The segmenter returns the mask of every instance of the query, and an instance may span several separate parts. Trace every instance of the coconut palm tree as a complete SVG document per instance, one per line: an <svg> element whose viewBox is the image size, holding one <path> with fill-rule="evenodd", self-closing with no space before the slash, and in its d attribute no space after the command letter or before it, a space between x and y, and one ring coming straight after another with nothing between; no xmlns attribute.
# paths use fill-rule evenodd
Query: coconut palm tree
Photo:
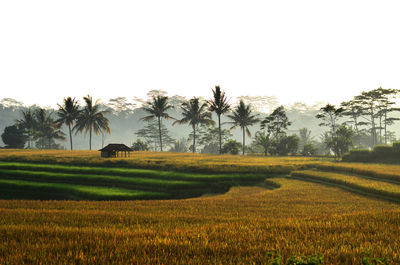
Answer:
<svg viewBox="0 0 400 265"><path fill-rule="evenodd" d="M213 99L209 100L208 102L209 106L209 110L216 113L218 118L218 123L219 143L219 154L221 154L222 147L222 143L221 122L221 115L229 111L230 109L230 105L228 104L228 100L225 94L225 92L222 92L219 86L216 86L215 89L216 90L212 89L213 95Z"/></svg>
<svg viewBox="0 0 400 265"><path fill-rule="evenodd" d="M174 107L168 103L168 97L166 96L158 95L152 97L152 101L148 101L144 107L143 108L144 110L150 114L150 115L147 116L142 118L142 120L147 121L154 120L152 119L157 118L158 122L159 133L160 147L161 152L163 151L162 138L162 131L161 124L162 118L169 119L173 119L166 111Z"/></svg>
<svg viewBox="0 0 400 265"><path fill-rule="evenodd" d="M71 127L74 123L78 117L80 110L79 112L79 107L78 103L75 99L75 98L68 97L63 99L63 105L58 104L59 109L57 113L57 114L59 118L56 122L61 125L64 124L68 125L70 140L70 146L71 150L73 149L72 136L72 131Z"/></svg>
<svg viewBox="0 0 400 265"><path fill-rule="evenodd" d="M32 148L32 142L34 134L35 122L34 112L33 112L30 107L29 109L21 111L22 117L22 119L16 121L18 125L22 127L24 130L24 132L27 137L28 143L28 147L29 149Z"/></svg>
<svg viewBox="0 0 400 265"><path fill-rule="evenodd" d="M251 137L251 133L248 127L251 126L260 121L257 117L259 115L251 115L251 106L249 105L246 106L242 99L240 102L238 106L233 110L232 115L226 115L233 121L230 123L234 125L229 129L231 130L237 127L237 126L241 127L243 134L243 148L242 153L244 156L245 150L245 131L249 137Z"/></svg>
<svg viewBox="0 0 400 265"><path fill-rule="evenodd" d="M182 103L181 107L182 113L183 118L174 122L173 125L178 124L184 124L188 123L192 126L193 130L193 153L197 152L196 151L195 145L196 143L196 130L197 126L202 124L205 125L214 125L215 123L211 117L211 113L207 111L208 106L206 102L200 104L199 98L194 97L190 101Z"/></svg>
<svg viewBox="0 0 400 265"><path fill-rule="evenodd" d="M109 120L104 115L110 112L106 110L100 110L100 105L98 99L94 104L92 98L93 97L89 96L84 97L85 107L80 111L75 125L72 130L76 130L76 133L84 131L87 133L89 132L89 148L91 151L92 132L95 132L98 137L103 130L110 134L111 132L109 125Z"/></svg>
<svg viewBox="0 0 400 265"><path fill-rule="evenodd" d="M34 125L35 133L35 138L39 140L37 144L40 148L47 149L51 149L54 139L65 140L65 135L60 129L60 124L57 124L52 117L53 112L49 112L42 108L37 108L34 113L35 127Z"/></svg>

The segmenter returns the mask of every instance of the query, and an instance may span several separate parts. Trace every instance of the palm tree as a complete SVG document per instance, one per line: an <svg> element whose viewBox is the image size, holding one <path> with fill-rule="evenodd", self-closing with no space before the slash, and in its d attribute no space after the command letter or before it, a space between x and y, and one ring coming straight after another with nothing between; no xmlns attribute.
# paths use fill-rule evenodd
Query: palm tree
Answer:
<svg viewBox="0 0 400 265"><path fill-rule="evenodd" d="M79 107L78 103L75 99L75 98L68 97L63 99L63 105L58 104L59 108L57 114L59 118L56 122L61 125L61 124L65 124L68 126L70 138L70 146L71 150L73 149L71 125L73 125L75 120L77 119L80 111L79 112Z"/></svg>
<svg viewBox="0 0 400 265"><path fill-rule="evenodd" d="M32 139L34 135L35 121L35 119L33 111L29 108L29 109L21 111L22 117L22 119L16 121L18 125L22 127L24 129L24 133L27 135L28 141L28 146L29 150L32 146L31 147L32 141Z"/></svg>
<svg viewBox="0 0 400 265"><path fill-rule="evenodd" d="M52 142L54 139L65 140L64 133L60 129L60 124L57 124L52 117L52 112L48 113L44 108L39 108L34 112L35 136L39 141L38 144L39 148L48 149L52 149Z"/></svg>
<svg viewBox="0 0 400 265"><path fill-rule="evenodd" d="M229 129L231 130L237 127L238 126L240 126L243 132L243 148L242 153L244 156L245 150L245 131L250 138L251 134L251 133L248 127L251 126L260 121L257 117L259 115L251 115L251 106L249 105L246 106L242 99L240 102L238 106L233 110L232 115L228 115L228 117L233 121L230 123L234 125Z"/></svg>
<svg viewBox="0 0 400 265"><path fill-rule="evenodd" d="M89 148L91 151L91 146L92 134L93 130L98 136L104 130L110 134L111 132L109 125L109 121L104 115L110 112L106 110L102 111L100 109L100 105L98 100L93 104L92 96L88 96L84 97L85 104L84 108L80 111L75 125L72 130L76 130L76 133L80 132L85 131L85 133L89 132Z"/></svg>
<svg viewBox="0 0 400 265"><path fill-rule="evenodd" d="M215 123L211 117L211 113L206 110L208 107L207 103L205 102L201 104L199 101L199 98L193 97L190 101L182 103L181 108L183 112L182 113L183 118L174 122L173 125L178 124L183 124L188 123L192 126L193 130L193 153L197 152L196 151L195 145L196 143L196 130L197 126L201 124L206 125L214 125Z"/></svg>
<svg viewBox="0 0 400 265"><path fill-rule="evenodd" d="M225 92L222 92L219 86L216 86L215 89L216 90L212 89L213 95L213 99L208 101L209 106L209 110L212 112L214 111L217 115L218 119L218 123L219 143L219 154L221 154L222 146L222 141L221 124L221 120L220 122L221 115L229 111L230 109L230 105L228 104L228 100L225 94Z"/></svg>
<svg viewBox="0 0 400 265"><path fill-rule="evenodd" d="M162 133L161 122L162 118L169 119L173 119L166 111L174 107L168 103L168 97L166 96L157 95L152 97L152 101L148 101L143 109L147 112L151 114L150 115L142 118L142 120L147 121L154 120L152 119L157 118L158 122L159 133L160 147L161 152L163 151L162 138Z"/></svg>

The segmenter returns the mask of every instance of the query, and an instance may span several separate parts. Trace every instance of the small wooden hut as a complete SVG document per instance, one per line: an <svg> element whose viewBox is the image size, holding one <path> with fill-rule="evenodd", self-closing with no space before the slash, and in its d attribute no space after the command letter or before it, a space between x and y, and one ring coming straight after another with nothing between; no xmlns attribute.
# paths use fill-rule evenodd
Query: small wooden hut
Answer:
<svg viewBox="0 0 400 265"><path fill-rule="evenodd" d="M100 152L101 150L101 157L107 157L105 158L112 157L128 157L130 156L130 152L133 151L132 149L127 146L123 144L110 144L105 147L99 150Z"/></svg>

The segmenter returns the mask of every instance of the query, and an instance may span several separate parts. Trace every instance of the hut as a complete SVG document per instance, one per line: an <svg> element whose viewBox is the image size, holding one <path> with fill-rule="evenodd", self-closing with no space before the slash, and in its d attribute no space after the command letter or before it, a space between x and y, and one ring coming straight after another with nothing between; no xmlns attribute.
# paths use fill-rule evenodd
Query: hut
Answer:
<svg viewBox="0 0 400 265"><path fill-rule="evenodd" d="M100 152L101 150L101 157L129 157L131 151L133 151L132 149L127 146L123 144L110 144L105 147L99 150Z"/></svg>

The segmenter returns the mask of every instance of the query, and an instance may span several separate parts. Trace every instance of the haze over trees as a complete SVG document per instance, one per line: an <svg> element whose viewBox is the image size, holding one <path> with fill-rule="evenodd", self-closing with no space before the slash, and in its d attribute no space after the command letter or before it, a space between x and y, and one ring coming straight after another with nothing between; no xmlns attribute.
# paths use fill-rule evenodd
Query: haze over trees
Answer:
<svg viewBox="0 0 400 265"><path fill-rule="evenodd" d="M101 137L101 145L111 142L121 142L134 146L136 150L147 150L184 152L188 151L214 154L233 153L239 147L243 153L261 153L265 155L295 155L333 154L339 157L352 148L370 148L379 144L389 144L396 140L396 132L399 128L399 109L396 105L398 90L379 88L361 93L338 107L328 104L318 106L308 106L300 102L285 107L277 105L273 97L253 97L243 96L239 102L230 104L225 92L218 85L211 90L210 99L196 98L188 100L178 95L168 97L167 92L160 90L148 91L149 100L135 98L131 103L124 97L111 98L107 104L93 103L91 96L85 97L83 107L79 107L78 101L70 97L66 97L56 110L46 109L36 106L24 107L23 104L12 99L4 99L0 101L0 129L4 130L6 126L16 125L23 133L24 147L45 149L52 148L63 148L69 141L69 150L75 147L79 149L86 148L82 141L89 141L89 149L92 149L93 133ZM260 107L271 110L268 114L260 112ZM94 117L97 112L98 122L90 124ZM222 128L226 124L231 124L230 130ZM179 123L191 126L171 126ZM65 131L70 136L67 143ZM139 120L148 121L144 126ZM246 137L251 140L246 146ZM95 139L98 147L100 138ZM251 100L255 101L255 109ZM199 122L203 118L207 122ZM213 121L212 113L216 114ZM112 128L113 134L108 135Z"/></svg>

